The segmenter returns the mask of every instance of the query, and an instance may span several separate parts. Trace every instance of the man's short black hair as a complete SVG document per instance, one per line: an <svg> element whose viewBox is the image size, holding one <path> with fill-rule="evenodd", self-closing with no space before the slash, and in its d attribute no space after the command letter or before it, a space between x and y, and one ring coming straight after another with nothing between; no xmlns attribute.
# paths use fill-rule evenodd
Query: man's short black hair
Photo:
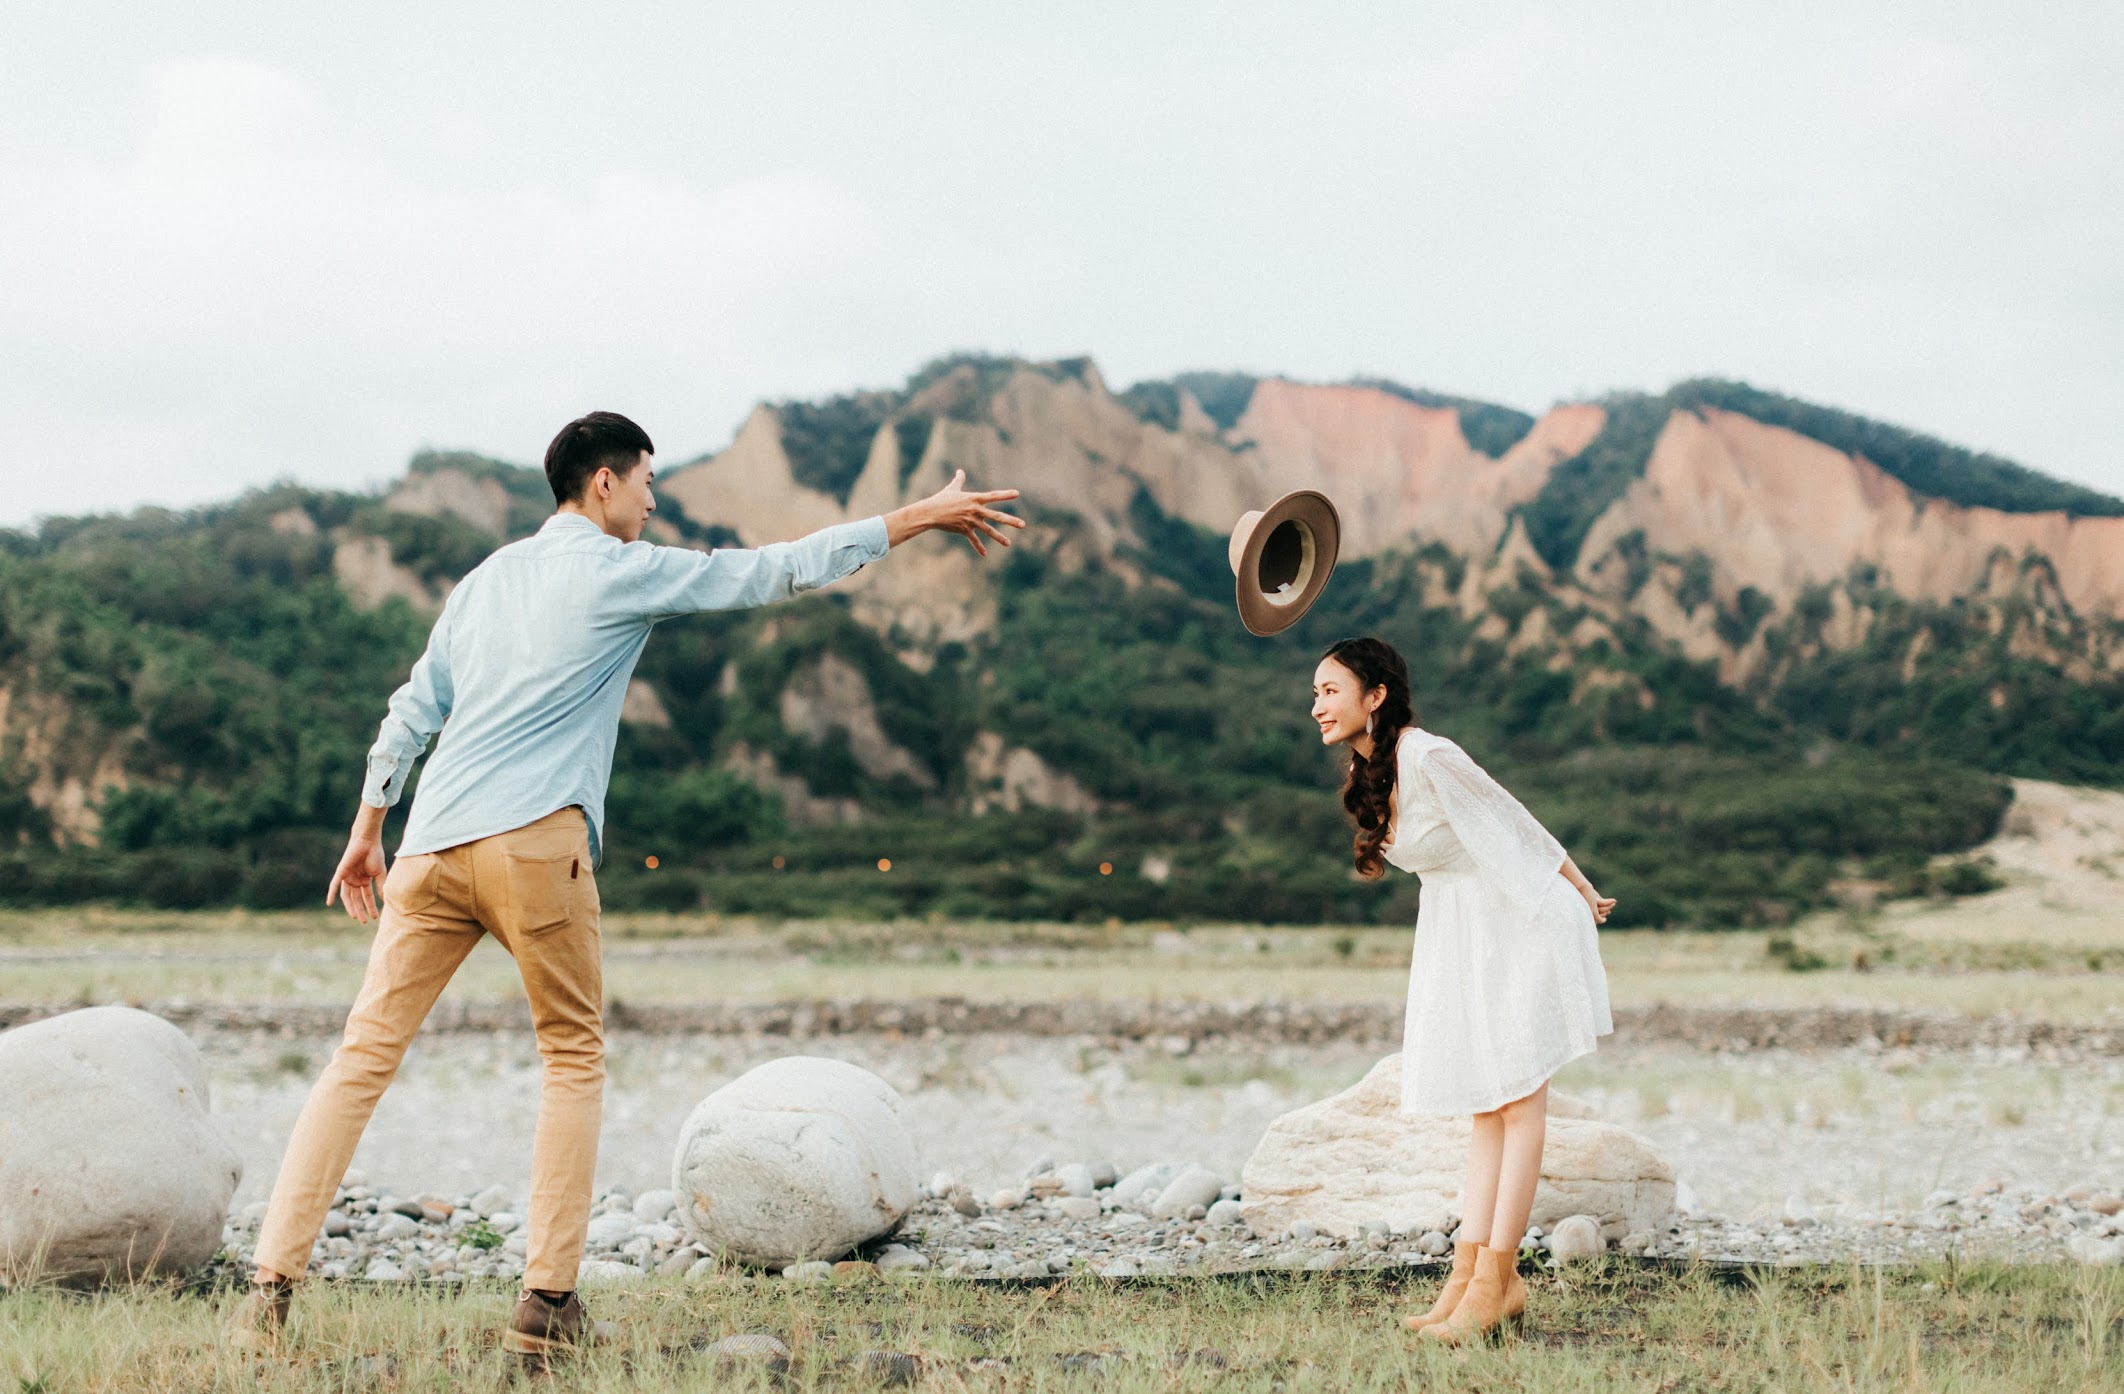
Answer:
<svg viewBox="0 0 2124 1394"><path fill-rule="evenodd" d="M609 467L622 476L639 463L642 452L654 453L654 446L646 432L629 419L614 412L596 411L572 421L555 436L545 455L544 470L558 506L581 499L588 484L600 468Z"/></svg>

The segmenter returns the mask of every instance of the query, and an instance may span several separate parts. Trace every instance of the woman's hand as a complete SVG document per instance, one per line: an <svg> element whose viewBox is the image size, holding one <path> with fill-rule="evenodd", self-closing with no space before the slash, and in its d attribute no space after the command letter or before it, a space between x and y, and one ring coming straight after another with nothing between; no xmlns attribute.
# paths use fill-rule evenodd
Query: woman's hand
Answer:
<svg viewBox="0 0 2124 1394"><path fill-rule="evenodd" d="M1568 855L1558 872L1568 881L1587 903L1597 927L1604 924L1615 903L1614 898L1602 898Z"/></svg>

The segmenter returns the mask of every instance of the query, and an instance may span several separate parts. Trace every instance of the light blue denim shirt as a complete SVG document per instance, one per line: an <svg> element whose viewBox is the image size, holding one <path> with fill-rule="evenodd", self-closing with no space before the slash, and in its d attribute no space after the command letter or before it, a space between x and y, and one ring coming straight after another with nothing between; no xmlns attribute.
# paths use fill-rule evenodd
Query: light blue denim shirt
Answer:
<svg viewBox="0 0 2124 1394"><path fill-rule="evenodd" d="M558 513L533 536L504 546L471 571L451 594L408 681L395 692L369 757L362 800L372 807L396 804L413 765L438 731L442 734L420 784L398 855L433 852L517 828L565 807L581 806L587 814L593 858L601 858L604 807L623 698L652 626L661 619L687 613L763 605L832 583L887 553L888 538L882 517L829 527L794 542L702 552L615 539L582 515Z"/></svg>

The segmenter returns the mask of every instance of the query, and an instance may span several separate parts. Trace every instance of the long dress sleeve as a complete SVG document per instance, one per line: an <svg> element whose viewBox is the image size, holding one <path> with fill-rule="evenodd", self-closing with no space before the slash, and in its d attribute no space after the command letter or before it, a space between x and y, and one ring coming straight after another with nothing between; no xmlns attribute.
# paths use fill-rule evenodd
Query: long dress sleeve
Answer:
<svg viewBox="0 0 2124 1394"><path fill-rule="evenodd" d="M1563 847L1530 812L1456 744L1441 738L1422 751L1417 763L1449 825L1482 874L1521 912L1531 914L1541 900L1559 884L1559 872L1566 858Z"/></svg>

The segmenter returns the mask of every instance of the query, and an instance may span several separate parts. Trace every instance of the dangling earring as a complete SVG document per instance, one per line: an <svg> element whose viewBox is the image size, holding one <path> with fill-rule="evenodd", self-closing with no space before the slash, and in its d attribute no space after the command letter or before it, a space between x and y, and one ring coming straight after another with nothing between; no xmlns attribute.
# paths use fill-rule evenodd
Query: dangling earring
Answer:
<svg viewBox="0 0 2124 1394"><path fill-rule="evenodd" d="M1376 713L1368 712L1365 731L1368 736L1374 733L1376 724Z"/></svg>

